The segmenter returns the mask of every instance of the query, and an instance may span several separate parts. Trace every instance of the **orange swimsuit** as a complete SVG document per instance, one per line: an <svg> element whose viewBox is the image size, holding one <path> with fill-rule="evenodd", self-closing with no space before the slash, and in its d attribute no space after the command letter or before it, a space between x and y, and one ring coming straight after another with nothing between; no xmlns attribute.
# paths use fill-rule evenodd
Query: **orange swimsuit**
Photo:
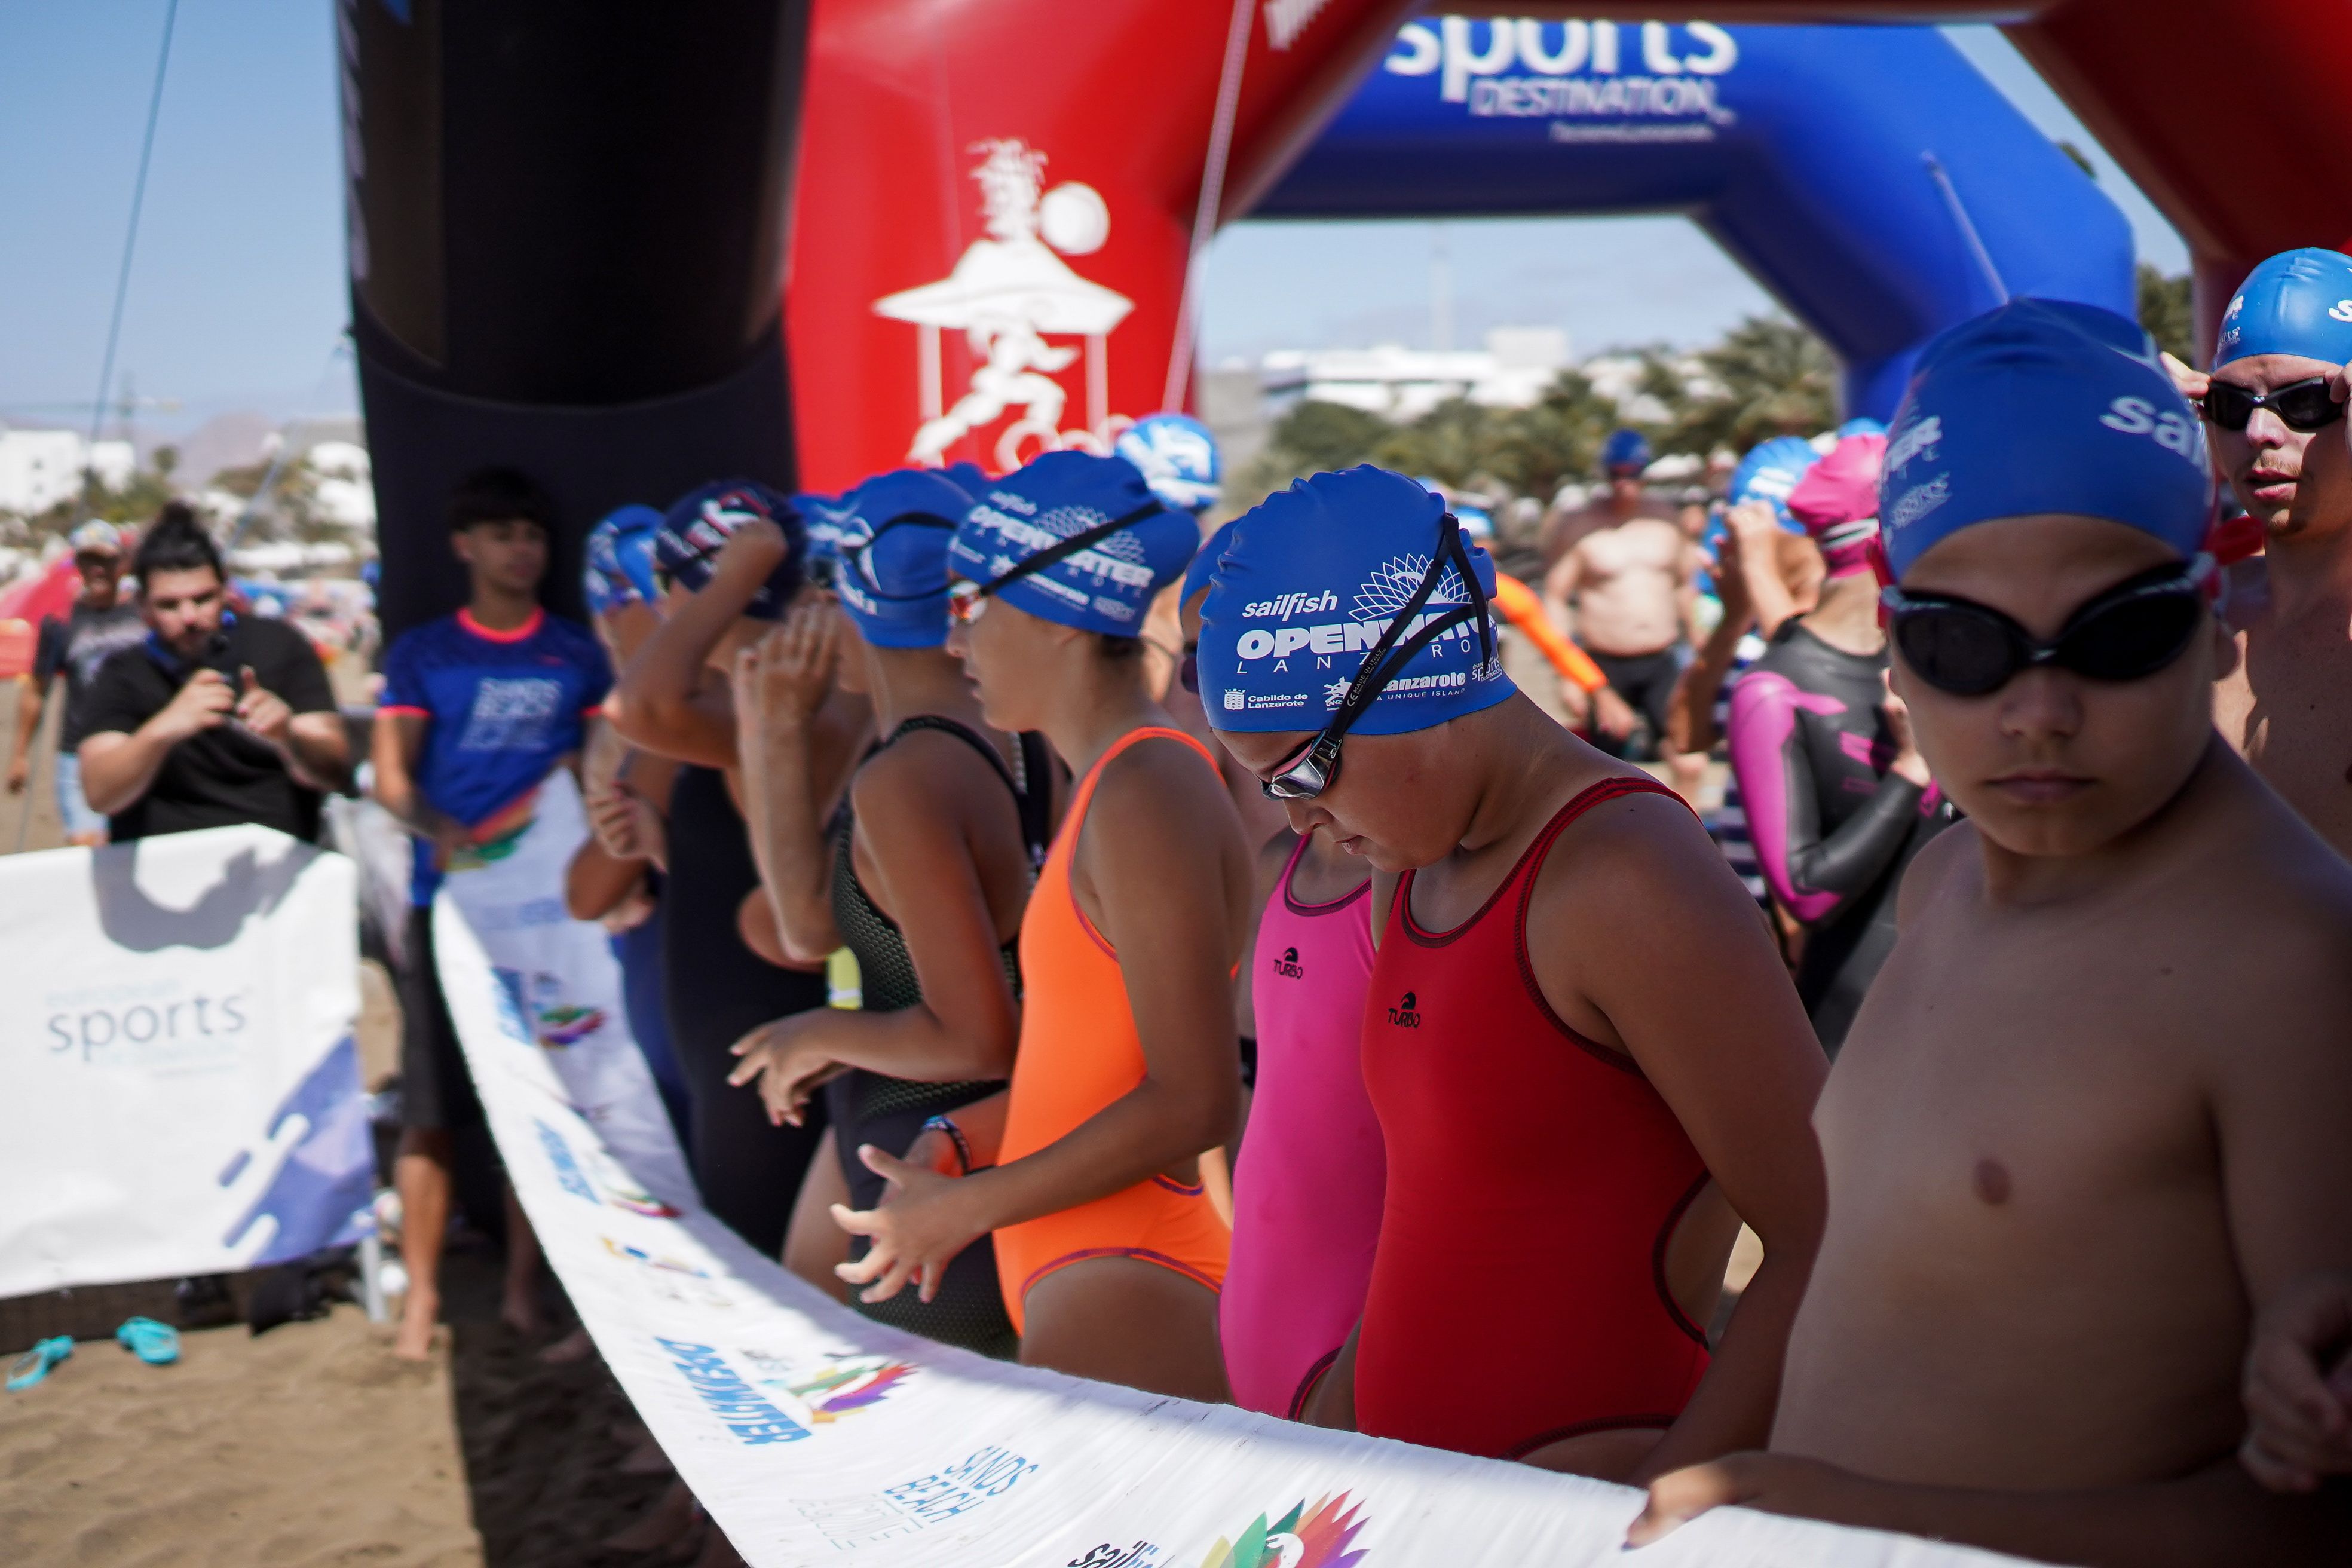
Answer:
<svg viewBox="0 0 2352 1568"><path fill-rule="evenodd" d="M1117 954L1077 908L1070 883L1071 860L1097 782L1111 759L1142 740L1164 738L1187 745L1215 768L1201 742L1172 729L1148 727L1130 731L1111 746L1082 779L1027 904L1018 940L1024 986L1023 1019L1000 1157L1004 1163L1034 1152L1061 1139L1143 1081L1146 1066ZM1226 1271L1232 1233L1201 1189L1156 1174L1142 1183L1078 1206L1002 1228L994 1233L998 1276L1014 1330L1023 1330L1024 1293L1040 1279L1073 1263L1106 1257L1134 1258L1160 1265L1217 1290Z"/></svg>

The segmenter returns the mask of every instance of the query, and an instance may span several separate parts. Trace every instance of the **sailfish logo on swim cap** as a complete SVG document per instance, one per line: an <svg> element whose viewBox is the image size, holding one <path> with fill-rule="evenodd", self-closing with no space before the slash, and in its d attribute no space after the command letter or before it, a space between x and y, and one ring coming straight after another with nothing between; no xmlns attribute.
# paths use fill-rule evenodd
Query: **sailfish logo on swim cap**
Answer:
<svg viewBox="0 0 2352 1568"><path fill-rule="evenodd" d="M2336 365L2352 360L2352 256L2327 249L2306 247L2273 255L2257 266L2241 286L2225 312L2212 363L2215 370L2236 360L2264 354L2290 354Z"/></svg>
<svg viewBox="0 0 2352 1568"><path fill-rule="evenodd" d="M1213 726L1227 731L1310 731L1321 728L1363 668L1365 660L1436 564L1445 511L1442 500L1406 477L1367 466L1298 480L1236 521L1204 602L1198 664L1202 692ZM1516 689L1487 651L1496 644L1491 612L1450 626L1394 668L1353 727L1358 734L1400 733L1426 729L1498 703ZM1475 602L1457 566L1446 564L1411 626L1398 631L1398 644L1442 616ZM1492 601L1494 567L1485 551L1465 541L1482 601ZM1296 607L1270 625L1265 618L1276 605Z"/></svg>
<svg viewBox="0 0 2352 1568"><path fill-rule="evenodd" d="M2099 307L2022 298L1941 334L1924 353L1897 417L1880 480L1879 507L1888 563L1898 578L1921 556L1952 533L1979 522L2048 512L2103 518L2149 533L2186 557L2200 550L2212 518L2212 480L2193 413L2160 363L2151 339L2134 322Z"/></svg>

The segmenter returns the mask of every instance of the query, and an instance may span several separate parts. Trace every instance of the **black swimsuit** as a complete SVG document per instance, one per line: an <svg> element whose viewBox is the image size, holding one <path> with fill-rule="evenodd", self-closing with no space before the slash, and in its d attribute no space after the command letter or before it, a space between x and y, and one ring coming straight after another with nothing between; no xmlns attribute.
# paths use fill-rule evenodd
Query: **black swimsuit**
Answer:
<svg viewBox="0 0 2352 1568"><path fill-rule="evenodd" d="M779 1258L798 1191L826 1124L822 1107L814 1107L803 1128L772 1125L757 1089L731 1087L727 1078L739 1062L730 1049L743 1035L767 1022L827 1004L826 976L772 965L743 943L737 922L739 907L760 881L745 828L719 770L689 765L677 773L668 816L669 872L663 903L663 993L672 1047L688 1088L690 1114L688 1161L708 1208L766 1257Z"/></svg>
<svg viewBox="0 0 2352 1568"><path fill-rule="evenodd" d="M930 1116L944 1114L1003 1090L1003 1080L938 1083L913 1082L855 1068L826 1083L824 1097L853 1208L868 1209L879 1205L886 1183L866 1167L856 1152L863 1143L902 1156ZM1019 1342L1003 1306L996 1274L992 1237L983 1237L954 1258L935 1300L924 1304L912 1288L876 1305L852 1300L855 1309L876 1320L927 1337L1008 1359ZM872 903L856 873L851 848L855 820L845 798L831 824L835 859L831 888L835 927L860 966L864 1011L889 1013L922 1001L919 982L898 925ZM959 738L986 758L1013 795L1033 869L1042 859L1050 839L1051 762L1041 736L1020 736L1023 779L1016 781L990 741L961 724L936 716L918 716L900 724L869 757L916 730L932 730ZM1002 960L1016 997L1020 993L1016 940L1001 946ZM861 1237L851 1241L852 1259L864 1256L867 1244Z"/></svg>

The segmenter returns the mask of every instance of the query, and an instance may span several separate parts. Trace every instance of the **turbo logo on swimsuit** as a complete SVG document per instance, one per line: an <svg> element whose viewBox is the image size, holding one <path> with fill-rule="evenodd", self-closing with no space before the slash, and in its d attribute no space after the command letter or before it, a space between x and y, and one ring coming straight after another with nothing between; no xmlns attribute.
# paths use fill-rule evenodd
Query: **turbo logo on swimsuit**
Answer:
<svg viewBox="0 0 2352 1568"><path fill-rule="evenodd" d="M1298 961L1298 950L1294 946L1286 948L1278 959L1275 960L1271 966L1275 973L1282 977L1295 979L1303 978L1304 973L1303 967Z"/></svg>
<svg viewBox="0 0 2352 1568"><path fill-rule="evenodd" d="M1409 991L1404 993L1399 1005L1386 1009L1390 1023L1398 1027L1417 1028L1422 1025L1423 1016L1417 1009L1417 994Z"/></svg>

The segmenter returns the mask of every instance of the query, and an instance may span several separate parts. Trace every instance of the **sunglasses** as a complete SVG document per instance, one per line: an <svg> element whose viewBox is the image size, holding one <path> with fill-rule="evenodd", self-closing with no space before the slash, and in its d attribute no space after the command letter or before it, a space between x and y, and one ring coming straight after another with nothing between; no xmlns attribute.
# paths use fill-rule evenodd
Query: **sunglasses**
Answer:
<svg viewBox="0 0 2352 1568"><path fill-rule="evenodd" d="M2291 429L2306 434L2320 430L2344 417L2346 405L2333 398L2326 377L2312 377L2262 395L2220 380L2211 381L2199 405L2207 419L2218 427L2233 432L2244 430L2256 410L2268 407Z"/></svg>
<svg viewBox="0 0 2352 1568"><path fill-rule="evenodd" d="M2036 641L2010 616L1968 600L1885 588L1881 600L1891 615L1891 635L1908 668L1932 688L1958 697L1992 695L2026 669L2048 665L2107 683L2143 679L2168 667L2187 650L2201 621L2214 560L2202 553L2185 566L2164 565L2133 577L2088 601L2070 616L2055 639Z"/></svg>
<svg viewBox="0 0 2352 1568"><path fill-rule="evenodd" d="M1482 664L1491 664L1496 657L1486 601L1457 520L1449 511L1442 517L1438 548L1420 583L1368 654L1327 727L1295 752L1260 786L1265 796L1276 800L1312 799L1333 786L1339 775L1342 745L1349 731L1383 689L1430 643L1456 626L1475 621L1480 633ZM1412 635L1405 635L1450 567L1457 570L1469 601L1435 616Z"/></svg>

